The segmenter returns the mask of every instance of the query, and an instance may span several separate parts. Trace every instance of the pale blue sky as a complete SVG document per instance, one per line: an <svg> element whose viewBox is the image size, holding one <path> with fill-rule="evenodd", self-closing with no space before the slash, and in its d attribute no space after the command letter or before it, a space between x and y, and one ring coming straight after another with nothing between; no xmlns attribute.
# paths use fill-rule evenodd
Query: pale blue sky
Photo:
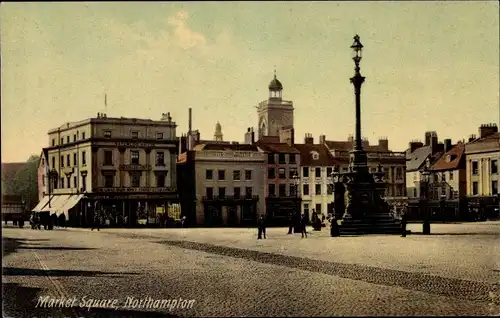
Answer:
<svg viewBox="0 0 500 318"><path fill-rule="evenodd" d="M221 122L225 140L241 141L246 128L257 125L256 105L268 96L267 86L272 78L275 64L278 77L284 86L283 97L295 103L296 140L302 141L305 133L312 133L316 140L321 133L331 140L345 140L354 130L354 95L349 79L353 73L350 46L354 35L358 32L365 47L361 68L366 79L362 93L362 134L375 144L379 136L388 136L390 149L404 151L410 139L423 139L425 130L436 130L440 138L462 139L477 131L479 124L499 121L499 7L497 1L423 2L360 2L218 2L132 3L2 3L1 8L2 103L2 162L23 161L48 145L47 131L64 123L90 117L104 111L104 92L108 94L108 117L117 116L160 119L162 112L170 112L178 125L178 134L187 130L188 107L193 107L194 127L200 129L203 138L212 139L217 120Z"/></svg>

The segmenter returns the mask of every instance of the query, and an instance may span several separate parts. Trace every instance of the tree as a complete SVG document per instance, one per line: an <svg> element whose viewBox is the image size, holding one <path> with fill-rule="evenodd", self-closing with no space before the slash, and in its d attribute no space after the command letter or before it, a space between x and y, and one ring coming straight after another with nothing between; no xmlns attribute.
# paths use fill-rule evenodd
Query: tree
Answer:
<svg viewBox="0 0 500 318"><path fill-rule="evenodd" d="M13 176L6 179L7 180L2 180L2 186L4 189L2 192L14 195L18 195L22 196L26 203L26 207L31 210L35 206L38 201L38 192L37 173L40 157L32 154L22 168Z"/></svg>

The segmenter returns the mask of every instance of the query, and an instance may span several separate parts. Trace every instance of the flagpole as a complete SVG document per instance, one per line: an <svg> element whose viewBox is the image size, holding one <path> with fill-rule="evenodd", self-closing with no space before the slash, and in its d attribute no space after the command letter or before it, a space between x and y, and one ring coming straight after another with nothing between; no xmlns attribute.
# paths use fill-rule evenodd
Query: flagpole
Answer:
<svg viewBox="0 0 500 318"><path fill-rule="evenodd" d="M107 112L107 93L105 93L104 106L105 104L105 115Z"/></svg>

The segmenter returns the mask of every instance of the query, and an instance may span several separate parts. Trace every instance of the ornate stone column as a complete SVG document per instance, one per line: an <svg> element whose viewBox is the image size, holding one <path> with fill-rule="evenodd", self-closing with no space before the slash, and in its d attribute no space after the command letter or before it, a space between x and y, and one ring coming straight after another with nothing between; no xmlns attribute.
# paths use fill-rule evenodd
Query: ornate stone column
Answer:
<svg viewBox="0 0 500 318"><path fill-rule="evenodd" d="M125 170L124 172L121 168L121 166L125 164L125 156L126 148L119 148L120 157L119 158L119 181L118 183L121 188L125 187Z"/></svg>
<svg viewBox="0 0 500 318"><path fill-rule="evenodd" d="M145 149L146 157L146 166L151 166L151 148L147 148ZM145 185L146 187L150 187L151 181L151 169L150 171L149 169L145 171L146 182Z"/></svg>
<svg viewBox="0 0 500 318"><path fill-rule="evenodd" d="M99 170L99 164L101 161L98 155L99 153L99 148L96 146L92 146L91 149L92 153L91 154L91 163L92 171L90 176L91 182L91 191L95 191L96 188L99 187L99 182L102 178L102 177Z"/></svg>

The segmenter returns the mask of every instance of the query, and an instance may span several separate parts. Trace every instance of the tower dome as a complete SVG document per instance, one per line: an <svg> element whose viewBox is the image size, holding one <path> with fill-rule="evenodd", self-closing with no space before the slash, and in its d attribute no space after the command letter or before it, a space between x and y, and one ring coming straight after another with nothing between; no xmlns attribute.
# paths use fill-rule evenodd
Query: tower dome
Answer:
<svg viewBox="0 0 500 318"><path fill-rule="evenodd" d="M274 74L274 79L270 82L269 86L269 90L272 91L279 91L283 90L283 87L281 82L277 79L276 74Z"/></svg>
<svg viewBox="0 0 500 318"><path fill-rule="evenodd" d="M274 70L274 78L270 83L268 87L269 87L269 97L274 99L277 98L281 100L283 87L281 82L277 79L276 74L276 70Z"/></svg>

